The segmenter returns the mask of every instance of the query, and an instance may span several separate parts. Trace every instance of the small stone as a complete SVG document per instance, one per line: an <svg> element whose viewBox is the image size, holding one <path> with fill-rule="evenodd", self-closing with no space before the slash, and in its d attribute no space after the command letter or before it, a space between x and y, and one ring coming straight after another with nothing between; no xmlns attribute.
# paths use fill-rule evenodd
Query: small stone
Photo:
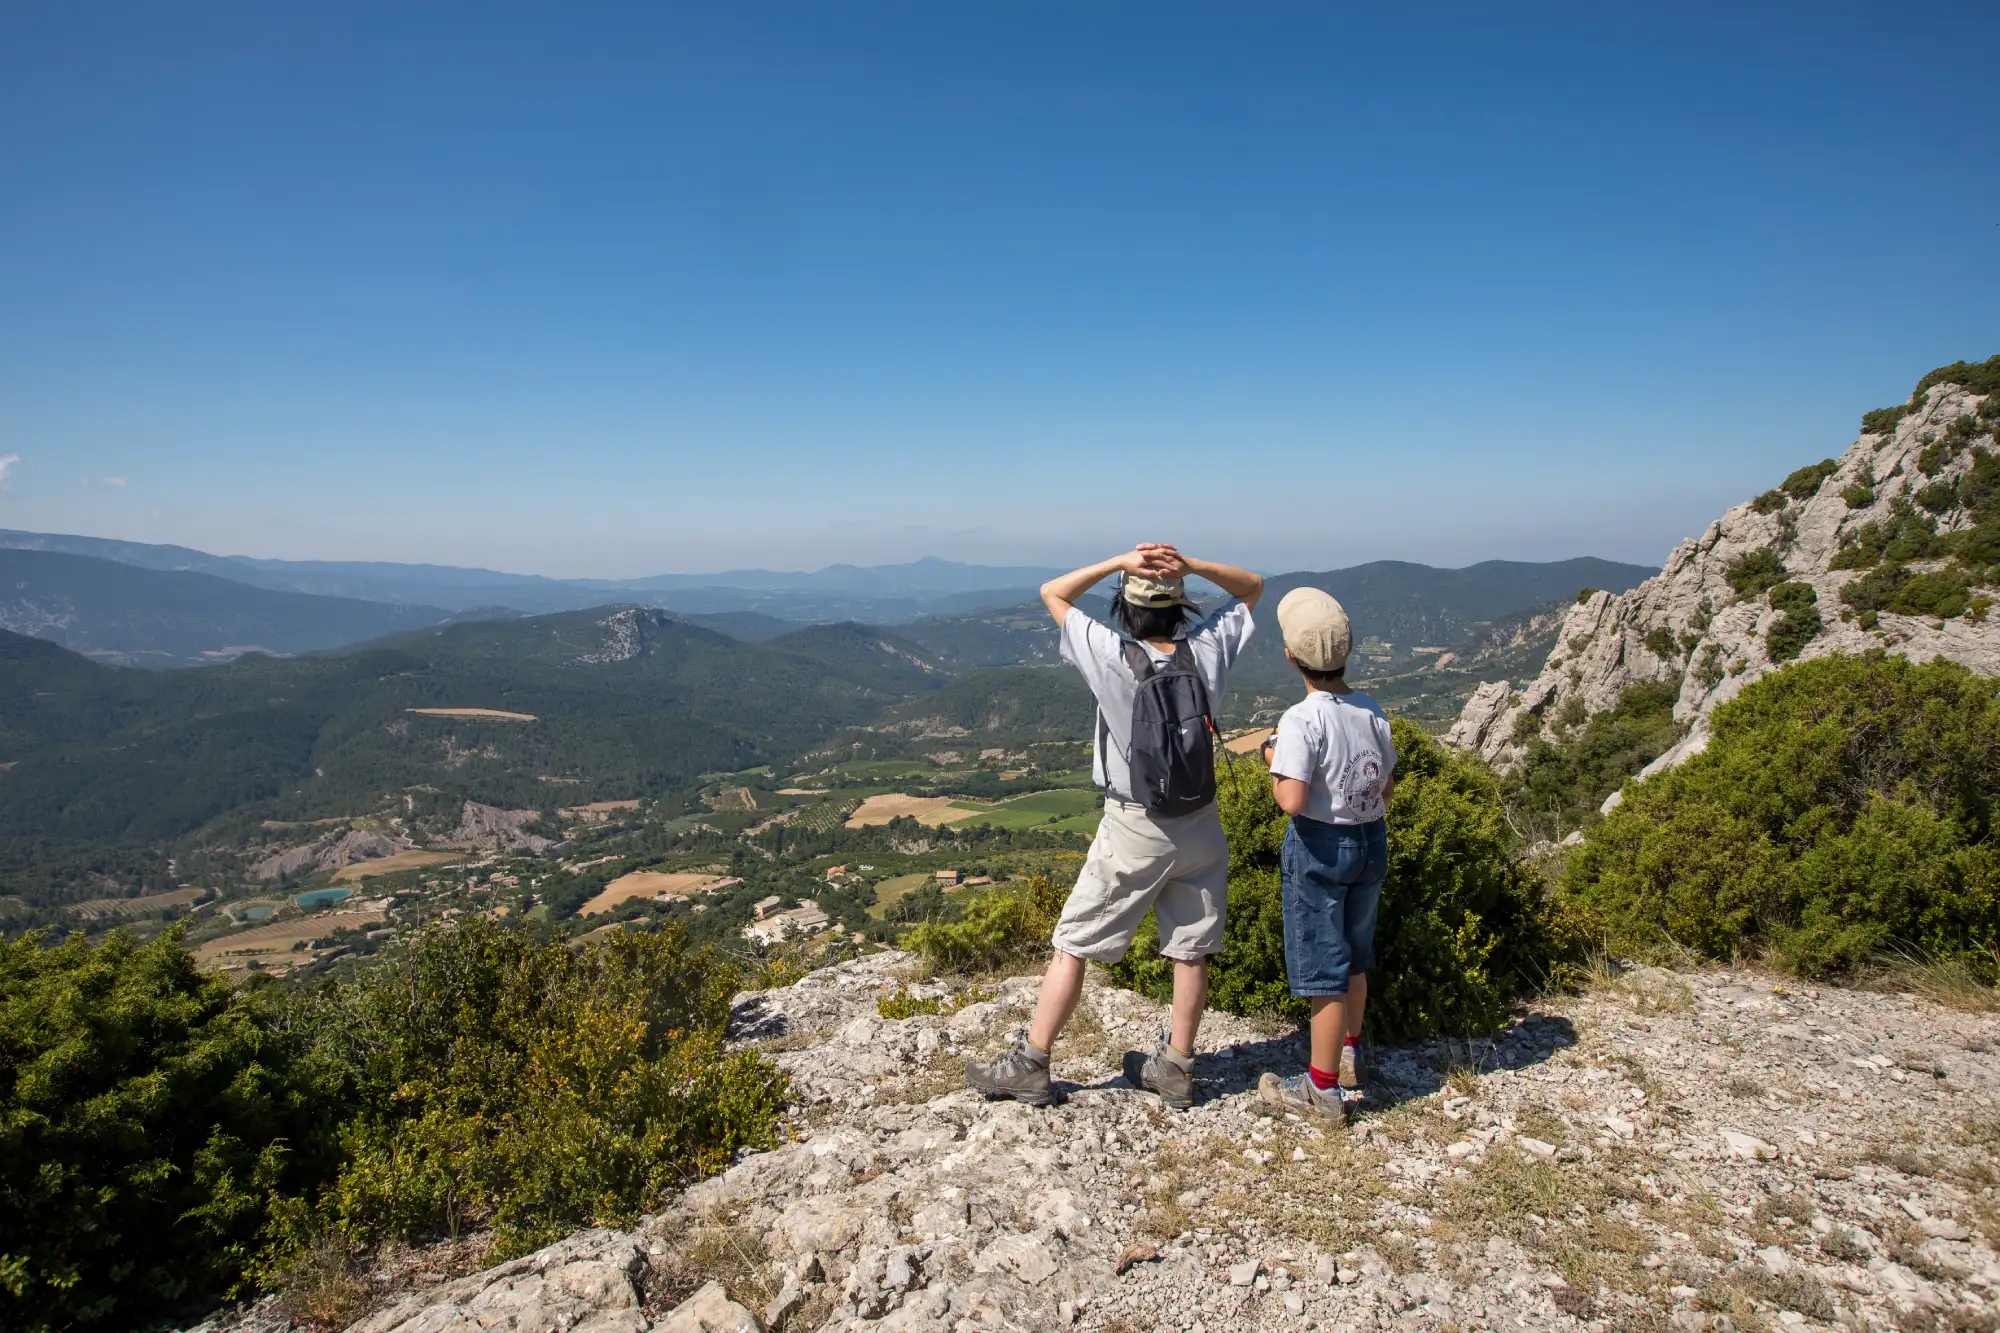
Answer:
<svg viewBox="0 0 2000 1333"><path fill-rule="evenodd" d="M1288 1290L1284 1295L1283 1301L1286 1311L1295 1317L1304 1315L1305 1303L1301 1294L1295 1290Z"/></svg>
<svg viewBox="0 0 2000 1333"><path fill-rule="evenodd" d="M1115 1274L1122 1275L1137 1264L1156 1261L1161 1257L1157 1246L1146 1243L1127 1244L1121 1251L1115 1265Z"/></svg>
<svg viewBox="0 0 2000 1333"><path fill-rule="evenodd" d="M1613 1115L1605 1117L1604 1123L1618 1139L1629 1140L1636 1135L1637 1125L1631 1120L1620 1116Z"/></svg>
<svg viewBox="0 0 2000 1333"><path fill-rule="evenodd" d="M1448 1145L1445 1150L1447 1156L1454 1159L1462 1159L1468 1157L1478 1150L1480 1145L1469 1141L1461 1140Z"/></svg>
<svg viewBox="0 0 2000 1333"><path fill-rule="evenodd" d="M1302 1147L1296 1147L1292 1150L1291 1157L1292 1162L1303 1162L1307 1160L1307 1155L1305 1151Z"/></svg>
<svg viewBox="0 0 2000 1333"><path fill-rule="evenodd" d="M1250 1287L1259 1275L1261 1261L1254 1258L1229 1267L1227 1276L1229 1284L1234 1287Z"/></svg>
<svg viewBox="0 0 2000 1333"><path fill-rule="evenodd" d="M1074 1302L1069 1300L1059 1302L1058 1311L1059 1321L1064 1324L1072 1324L1076 1322L1078 1315L1078 1311Z"/></svg>
<svg viewBox="0 0 2000 1333"><path fill-rule="evenodd" d="M1557 1153L1557 1146L1535 1138L1523 1136L1516 1139L1516 1144L1524 1150L1538 1157L1545 1158L1551 1158Z"/></svg>
<svg viewBox="0 0 2000 1333"><path fill-rule="evenodd" d="M1755 1252L1757 1259L1766 1270L1775 1276L1783 1276L1793 1271L1797 1265L1792 1255L1778 1246L1767 1246Z"/></svg>
<svg viewBox="0 0 2000 1333"><path fill-rule="evenodd" d="M751 1311L729 1299L721 1282L710 1281L652 1326L656 1333L759 1333L758 1323Z"/></svg>
<svg viewBox="0 0 2000 1333"><path fill-rule="evenodd" d="M1341 1267L1336 1272L1337 1281L1343 1285L1350 1285L1360 1280L1361 1274L1359 1270L1349 1267Z"/></svg>
<svg viewBox="0 0 2000 1333"><path fill-rule="evenodd" d="M1315 1277L1323 1284L1329 1284L1334 1281L1338 1272L1338 1262L1332 1255L1320 1254L1315 1261Z"/></svg>
<svg viewBox="0 0 2000 1333"><path fill-rule="evenodd" d="M1730 1156L1744 1160L1773 1160L1779 1155L1776 1147L1754 1136L1731 1130L1722 1130L1721 1135L1726 1150Z"/></svg>

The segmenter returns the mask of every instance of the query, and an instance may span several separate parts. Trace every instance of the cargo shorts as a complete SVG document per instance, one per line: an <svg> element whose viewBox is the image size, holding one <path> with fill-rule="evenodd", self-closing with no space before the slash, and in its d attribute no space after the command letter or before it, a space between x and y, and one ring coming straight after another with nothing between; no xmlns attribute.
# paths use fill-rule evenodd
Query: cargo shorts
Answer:
<svg viewBox="0 0 2000 1333"><path fill-rule="evenodd" d="M1147 910L1155 911L1161 954L1173 960L1195 962L1222 948L1229 852L1216 804L1183 816L1157 817L1144 806L1107 797L1102 820L1077 881L1065 903L1051 942L1056 950L1091 961L1110 964L1124 957Z"/></svg>

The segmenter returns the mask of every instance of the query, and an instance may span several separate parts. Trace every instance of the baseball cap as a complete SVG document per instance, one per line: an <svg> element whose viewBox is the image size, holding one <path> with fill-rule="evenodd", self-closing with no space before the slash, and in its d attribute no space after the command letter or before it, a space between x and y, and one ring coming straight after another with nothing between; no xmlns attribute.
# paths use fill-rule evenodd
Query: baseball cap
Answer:
<svg viewBox="0 0 2000 1333"><path fill-rule="evenodd" d="M1186 594L1183 577L1157 578L1141 574L1128 573L1123 576L1121 584L1121 598L1132 605L1146 607L1197 606Z"/></svg>
<svg viewBox="0 0 2000 1333"><path fill-rule="evenodd" d="M1310 671L1331 672L1344 669L1351 647L1351 628L1349 618L1339 602L1323 590L1301 586L1286 594L1278 604L1277 615L1285 646L1296 663Z"/></svg>

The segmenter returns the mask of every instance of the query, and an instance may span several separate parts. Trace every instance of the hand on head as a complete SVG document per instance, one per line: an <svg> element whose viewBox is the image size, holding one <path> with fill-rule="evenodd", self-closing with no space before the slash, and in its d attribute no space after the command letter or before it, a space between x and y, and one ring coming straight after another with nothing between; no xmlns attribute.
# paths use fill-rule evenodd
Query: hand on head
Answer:
<svg viewBox="0 0 2000 1333"><path fill-rule="evenodd" d="M1185 577L1188 572L1188 563L1173 544L1147 542L1138 544L1133 554L1137 557L1138 567L1136 572L1155 578Z"/></svg>

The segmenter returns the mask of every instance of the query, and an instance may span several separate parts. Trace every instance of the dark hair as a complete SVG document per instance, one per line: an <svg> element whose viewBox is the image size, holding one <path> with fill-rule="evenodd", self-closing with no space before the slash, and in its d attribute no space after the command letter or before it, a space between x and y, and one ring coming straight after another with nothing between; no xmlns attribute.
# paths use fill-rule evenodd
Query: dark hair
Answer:
<svg viewBox="0 0 2000 1333"><path fill-rule="evenodd" d="M1114 613L1119 624L1132 638L1143 641L1170 639L1185 621L1189 609L1182 605L1150 607L1136 605L1117 595L1114 599Z"/></svg>
<svg viewBox="0 0 2000 1333"><path fill-rule="evenodd" d="M1309 669L1295 662L1293 664L1304 678L1313 685L1321 689L1326 689L1332 686L1344 684L1345 663L1340 669L1332 671L1318 671Z"/></svg>

